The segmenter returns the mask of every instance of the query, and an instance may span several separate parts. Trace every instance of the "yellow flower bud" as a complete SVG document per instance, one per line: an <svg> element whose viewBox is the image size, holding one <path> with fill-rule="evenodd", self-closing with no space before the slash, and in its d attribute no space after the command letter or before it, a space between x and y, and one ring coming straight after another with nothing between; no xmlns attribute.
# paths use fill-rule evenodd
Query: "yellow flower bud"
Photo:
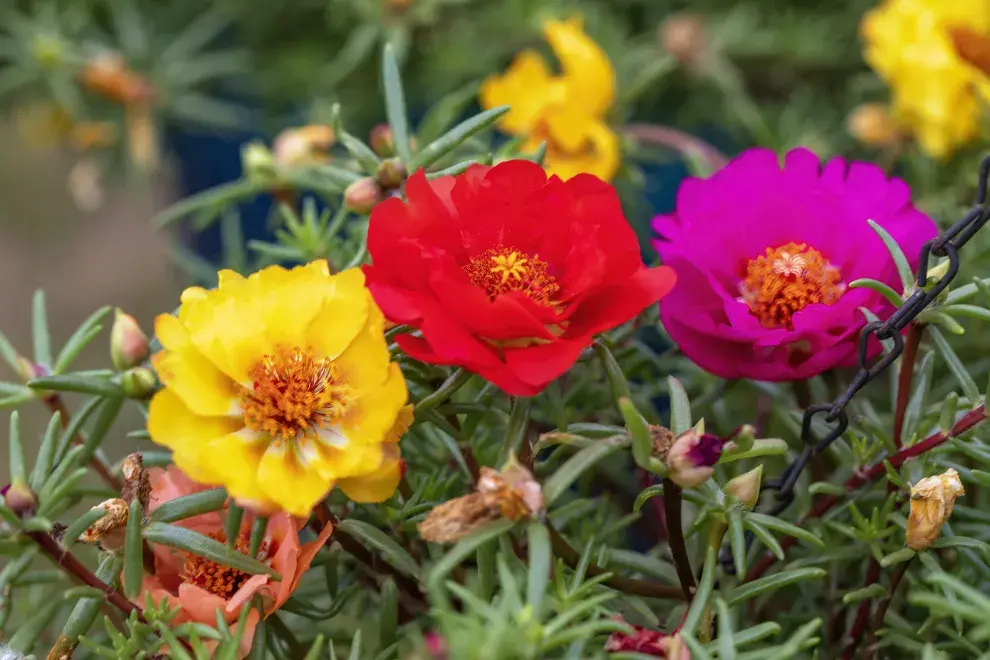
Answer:
<svg viewBox="0 0 990 660"><path fill-rule="evenodd" d="M142 363L149 357L149 340L134 318L118 308L115 312L115 319L111 330L110 343L111 358L114 365L118 370L124 371Z"/></svg>
<svg viewBox="0 0 990 660"><path fill-rule="evenodd" d="M906 543L908 547L920 551L928 548L940 537L942 525L950 517L956 497L966 493L956 470L950 468L944 474L924 478L911 488L910 512L906 532Z"/></svg>

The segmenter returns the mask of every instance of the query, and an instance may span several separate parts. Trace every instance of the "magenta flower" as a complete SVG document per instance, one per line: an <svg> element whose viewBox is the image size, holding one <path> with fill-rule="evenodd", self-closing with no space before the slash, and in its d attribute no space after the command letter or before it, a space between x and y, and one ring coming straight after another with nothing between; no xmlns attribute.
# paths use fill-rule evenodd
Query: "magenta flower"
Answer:
<svg viewBox="0 0 990 660"><path fill-rule="evenodd" d="M788 152L782 169L777 156L768 149L748 149L707 180L687 179L679 189L675 214L654 218L654 228L660 236L655 245L665 264L675 269L679 282L660 305L664 327L685 354L701 367L720 377L780 381L809 378L834 367L856 364L858 332L866 322L860 308L867 308L882 318L893 310L889 302L872 290L847 286L861 277L879 280L900 291L902 287L894 263L884 243L866 221L873 220L896 240L914 268L922 245L938 232L932 220L911 205L909 187L900 179L890 179L875 165L835 158L822 167L817 155L802 147Z"/></svg>

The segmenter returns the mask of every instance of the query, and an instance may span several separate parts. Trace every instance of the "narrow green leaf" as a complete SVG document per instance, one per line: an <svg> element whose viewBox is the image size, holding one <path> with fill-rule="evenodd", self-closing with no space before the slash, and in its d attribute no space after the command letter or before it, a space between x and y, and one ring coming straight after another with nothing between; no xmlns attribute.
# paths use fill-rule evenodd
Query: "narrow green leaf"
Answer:
<svg viewBox="0 0 990 660"><path fill-rule="evenodd" d="M35 398L37 394L35 391L25 385L19 385L8 383L2 383L4 392L0 392L0 408L13 408L18 406Z"/></svg>
<svg viewBox="0 0 990 660"><path fill-rule="evenodd" d="M78 601L69 616L61 632L61 636L69 640L75 641L89 630L95 621L101 604L106 599L101 598L85 598ZM100 563L95 572L97 578L107 584L114 585L121 571L123 558L113 553L107 553L102 556Z"/></svg>
<svg viewBox="0 0 990 660"><path fill-rule="evenodd" d="M359 163L366 173L372 174L376 173L382 161L376 153L365 142L345 131L339 131L338 138L350 155Z"/></svg>
<svg viewBox="0 0 990 660"><path fill-rule="evenodd" d="M409 132L403 85L394 46L390 43L385 45L382 61L382 73L388 123L392 133L396 152L402 162L408 164L412 162L410 147Z"/></svg>
<svg viewBox="0 0 990 660"><path fill-rule="evenodd" d="M104 517L107 513L106 509L97 506L83 513L70 524L63 534L61 544L68 549L74 544L78 542L81 535L91 526Z"/></svg>
<svg viewBox="0 0 990 660"><path fill-rule="evenodd" d="M228 507L225 519L225 527L226 541L228 548L234 549L239 536L243 518L244 509L232 502Z"/></svg>
<svg viewBox="0 0 990 660"><path fill-rule="evenodd" d="M249 552L250 556L257 556L259 552L264 539L268 524L268 518L263 516L257 516L252 523L249 542Z"/></svg>
<svg viewBox="0 0 990 660"><path fill-rule="evenodd" d="M883 463L887 480L895 486L895 487L902 488L906 485L904 480L890 462L891 461L885 459Z"/></svg>
<svg viewBox="0 0 990 660"><path fill-rule="evenodd" d="M207 208L221 209L227 207L240 200L263 192L270 187L270 181L258 179L243 179L219 185L202 192L186 197L158 214L153 220L154 226L160 229L173 222Z"/></svg>
<svg viewBox="0 0 990 660"><path fill-rule="evenodd" d="M826 544L817 536L811 532L801 527L794 525L774 516L765 515L753 512L748 512L745 517L751 522L755 523L775 531L779 533L787 535L824 549Z"/></svg>
<svg viewBox="0 0 990 660"><path fill-rule="evenodd" d="M617 449L622 444L614 439L607 438L598 441L594 444L582 449L571 457L552 474L543 484L543 492L547 507L568 489L580 475Z"/></svg>
<svg viewBox="0 0 990 660"><path fill-rule="evenodd" d="M58 375L38 378L28 381L27 385L35 390L50 391L65 391L96 395L106 397L117 397L122 395L121 386L107 378L80 376L69 374Z"/></svg>
<svg viewBox="0 0 990 660"><path fill-rule="evenodd" d="M322 633L317 635L310 648L303 660L319 660L323 655L323 647L325 643L325 638Z"/></svg>
<svg viewBox="0 0 990 660"><path fill-rule="evenodd" d="M718 465L736 461L767 456L783 455L788 451L789 447L786 441L776 438L755 439L750 446L746 448L737 447L728 449L724 451L718 461Z"/></svg>
<svg viewBox="0 0 990 660"><path fill-rule="evenodd" d="M990 321L990 309L981 306L957 304L955 305L944 305L938 309L943 313L953 316L960 316L985 321Z"/></svg>
<svg viewBox="0 0 990 660"><path fill-rule="evenodd" d="M641 491L634 502L633 511L635 512L639 512L647 501L652 498L663 494L663 484L654 484Z"/></svg>
<svg viewBox="0 0 990 660"><path fill-rule="evenodd" d="M618 406L626 424L626 428L632 439L632 452L634 460L639 467L649 469L653 443L648 423L636 408L631 399L621 396L618 400Z"/></svg>
<svg viewBox="0 0 990 660"><path fill-rule="evenodd" d="M20 373L21 367L19 360L20 356L8 339L1 331L0 334L0 355L16 373Z"/></svg>
<svg viewBox="0 0 990 660"><path fill-rule="evenodd" d="M627 380L621 368L611 352L606 345L600 342L595 342L594 349L602 364L610 384L613 396L617 400L624 397L631 399L631 391Z"/></svg>
<svg viewBox="0 0 990 660"><path fill-rule="evenodd" d="M448 400L451 396L470 380L473 374L463 368L459 368L450 375L438 389L415 404L414 409L414 414L418 416Z"/></svg>
<svg viewBox="0 0 990 660"><path fill-rule="evenodd" d="M731 606L751 599L770 591L802 581L812 579L819 579L825 577L828 572L819 568L800 568L769 575L743 584L730 591L727 598L727 604Z"/></svg>
<svg viewBox="0 0 990 660"><path fill-rule="evenodd" d="M53 369L53 374L60 374L67 369L79 354L102 330L101 324L114 309L110 306L104 306L92 313L75 331L63 346L56 359Z"/></svg>
<svg viewBox="0 0 990 660"><path fill-rule="evenodd" d="M715 611L717 622L719 660L734 660L736 656L736 643L731 625L731 615L728 607L724 600L719 596L714 599L715 605Z"/></svg>
<svg viewBox="0 0 990 660"><path fill-rule="evenodd" d="M444 97L430 108L417 128L416 136L425 143L429 143L440 137L477 97L479 84L472 82Z"/></svg>
<svg viewBox="0 0 990 660"><path fill-rule="evenodd" d="M974 469L970 474L972 480L981 485L986 486L990 486L990 472Z"/></svg>
<svg viewBox="0 0 990 660"><path fill-rule="evenodd" d="M222 488L211 489L183 496L164 502L149 515L152 522L159 522L170 523L222 509L227 499L227 492Z"/></svg>
<svg viewBox="0 0 990 660"><path fill-rule="evenodd" d="M535 614L539 616L542 606L543 598L549 581L552 557L549 534L547 529L542 523L534 521L527 524L529 565L527 587L527 604L532 607Z"/></svg>
<svg viewBox="0 0 990 660"><path fill-rule="evenodd" d="M843 597L842 602L847 605L854 604L863 601L883 597L886 593L886 587L876 583L847 593Z"/></svg>
<svg viewBox="0 0 990 660"><path fill-rule="evenodd" d="M925 401L932 378L934 363L934 353L928 352L923 357L915 380L912 385L912 389L908 403L904 413L903 435L909 439L914 433L925 407ZM905 368L903 360L899 368Z"/></svg>
<svg viewBox="0 0 990 660"><path fill-rule="evenodd" d="M742 512L734 508L729 511L728 520L728 532L733 561L737 576L746 576L747 550L744 527L742 516Z"/></svg>
<svg viewBox="0 0 990 660"><path fill-rule="evenodd" d="M530 423L530 416L532 405L532 399L525 397L513 397L512 404L505 437L499 459L499 465L503 465L510 460L510 457L518 454L521 446L525 442Z"/></svg>
<svg viewBox="0 0 990 660"><path fill-rule="evenodd" d="M809 486L808 490L811 495L828 495L841 496L845 494L845 489L842 485L829 482L815 482Z"/></svg>
<svg viewBox="0 0 990 660"><path fill-rule="evenodd" d="M32 334L34 355L33 359L36 364L43 365L50 369L52 365L51 339L47 316L46 301L44 291L39 289L35 291L32 303Z"/></svg>
<svg viewBox="0 0 990 660"><path fill-rule="evenodd" d="M386 578L380 585L379 628L379 648L386 648L394 644L397 640L398 622L398 590L394 581L390 578Z"/></svg>
<svg viewBox="0 0 990 660"><path fill-rule="evenodd" d="M903 290L907 290L914 286L914 275L908 261L896 240L882 227L871 219L866 221L882 240L893 260L897 269L902 285Z"/></svg>
<svg viewBox="0 0 990 660"><path fill-rule="evenodd" d="M950 392L943 401L940 413L940 420L939 425L941 433L948 435L955 424L955 420L958 407L958 402L959 398L957 392Z"/></svg>
<svg viewBox="0 0 990 660"><path fill-rule="evenodd" d="M30 488L37 493L42 489L52 469L56 452L58 448L58 439L61 428L60 424L61 416L60 412L55 412L50 419L41 443L33 469L30 476Z"/></svg>
<svg viewBox="0 0 990 660"><path fill-rule="evenodd" d="M950 333L956 335L961 335L965 334L965 328L951 316L939 310L928 310L923 319L931 325L937 325Z"/></svg>
<svg viewBox="0 0 990 660"><path fill-rule="evenodd" d="M185 528L159 522L153 522L144 529L144 537L151 542L157 543L195 554L227 566L252 574L268 573L276 580L281 580L281 576L270 567L256 559L231 550L224 544L206 536Z"/></svg>
<svg viewBox="0 0 990 660"><path fill-rule="evenodd" d="M35 613L19 626L18 630L8 642L10 649L26 654L32 653L36 644L42 637L44 631L50 624L65 603L60 599L54 599L40 605L35 609Z"/></svg>
<svg viewBox="0 0 990 660"><path fill-rule="evenodd" d="M124 581L125 595L133 601L141 592L143 573L142 506L138 497L130 503L125 535L124 554Z"/></svg>
<svg viewBox="0 0 990 660"><path fill-rule="evenodd" d="M357 628L351 641L350 654L349 652L348 660L361 660L362 636L360 628Z"/></svg>
<svg viewBox="0 0 990 660"><path fill-rule="evenodd" d="M421 576L419 565L402 546L379 529L365 522L353 519L347 519L340 522L337 527L338 531L351 535L360 541L368 548L379 553L388 564L417 579Z"/></svg>
<svg viewBox="0 0 990 660"><path fill-rule="evenodd" d="M775 622L764 622L747 628L735 633L735 643L737 648L759 641L767 637L779 634L781 630L781 626Z"/></svg>
<svg viewBox="0 0 990 660"><path fill-rule="evenodd" d="M61 512L61 505L65 499L69 497L78 485L88 474L88 469L80 466L65 477L58 480L52 479L50 484L54 486L50 491L47 487L43 489L39 497L38 515L43 516L56 515Z"/></svg>
<svg viewBox="0 0 990 660"><path fill-rule="evenodd" d="M682 633L693 635L706 609L713 590L717 565L717 550L709 545L706 549L706 558L703 566L701 578L684 619L681 629Z"/></svg>
<svg viewBox="0 0 990 660"><path fill-rule="evenodd" d="M446 581L448 575L465 560L476 552L478 548L505 533L515 525L514 521L503 518L488 524L477 531L461 540L436 563L431 570L428 577L431 592L439 594L441 585Z"/></svg>
<svg viewBox="0 0 990 660"><path fill-rule="evenodd" d="M667 378L670 400L670 429L677 437L691 429L692 425L692 418L690 404L687 394L682 384L674 376L668 376Z"/></svg>
<svg viewBox="0 0 990 660"><path fill-rule="evenodd" d="M19 480L24 484L28 483L25 460L25 455L23 446L19 421L19 412L15 410L11 412L9 422L9 461L11 481L15 480Z"/></svg>
<svg viewBox="0 0 990 660"><path fill-rule="evenodd" d="M89 400L71 416L59 439L58 452L55 464L57 466L64 462L67 453L70 449L74 440L81 437L81 430L84 424L88 421L90 416L102 405L103 399L98 397L94 397Z"/></svg>
<svg viewBox="0 0 990 660"><path fill-rule="evenodd" d="M708 651L693 634L682 634L681 638L685 646L690 653L690 660L712 660L712 656ZM613 654L609 657L624 660L647 660L655 656L635 653L624 656L620 654Z"/></svg>
<svg viewBox="0 0 990 660"><path fill-rule="evenodd" d="M980 390L959 358L952 349L942 334L937 328L929 326L928 330L936 349L942 357L947 366L959 383L965 396L975 402L980 396Z"/></svg>
<svg viewBox="0 0 990 660"><path fill-rule="evenodd" d="M784 560L785 556L784 552L780 544L774 536L768 530L753 519L746 515L744 522L745 527L754 533L754 534L778 560Z"/></svg>
<svg viewBox="0 0 990 660"><path fill-rule="evenodd" d="M454 150L473 135L491 126L510 110L509 106L500 106L483 112L460 123L454 127L444 135L436 139L420 151L409 163L408 171L412 172L429 166Z"/></svg>
<svg viewBox="0 0 990 660"><path fill-rule="evenodd" d="M470 159L468 160L460 161L446 168L426 173L427 180L431 180L446 176L454 176L462 173L468 169L471 166L480 162L476 159Z"/></svg>
<svg viewBox="0 0 990 660"><path fill-rule="evenodd" d="M93 457L116 420L124 401L121 397L113 397L104 399L100 407L100 411L95 420L89 434L85 439L83 445L84 451L80 458L87 462Z"/></svg>
<svg viewBox="0 0 990 660"><path fill-rule="evenodd" d="M849 289L864 288L872 290L880 294L887 300L896 307L900 307L904 302L903 296L898 293L888 285L879 281L867 278L854 280L848 284Z"/></svg>

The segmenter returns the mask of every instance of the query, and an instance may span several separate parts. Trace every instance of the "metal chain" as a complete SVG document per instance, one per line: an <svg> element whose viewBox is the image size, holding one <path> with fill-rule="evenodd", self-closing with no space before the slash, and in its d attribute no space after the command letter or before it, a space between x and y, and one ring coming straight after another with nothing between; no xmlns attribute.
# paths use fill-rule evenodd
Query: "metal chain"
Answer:
<svg viewBox="0 0 990 660"><path fill-rule="evenodd" d="M861 331L859 341L858 370L845 392L831 403L812 405L806 409L803 417L801 435L803 450L785 469L780 476L765 483L762 490L776 490L776 503L768 513L775 516L784 511L794 500L794 486L809 461L820 454L846 431L849 423L846 408L852 399L863 387L890 367L903 351L904 341L901 332L946 289L959 271L958 250L970 240L990 219L990 209L986 205L990 171L990 156L986 156L980 166L976 203L960 221L922 246L916 276L916 289L887 320L870 322ZM893 340L893 348L872 364L868 354L869 340L872 335L881 341ZM929 285L929 260L931 256L948 258L948 268L941 278ZM812 423L816 415L824 415L824 422L834 426L823 438L817 439L812 429ZM719 560L728 574L734 574L734 565L729 548L723 548ZM754 536L747 532L747 549L752 542Z"/></svg>

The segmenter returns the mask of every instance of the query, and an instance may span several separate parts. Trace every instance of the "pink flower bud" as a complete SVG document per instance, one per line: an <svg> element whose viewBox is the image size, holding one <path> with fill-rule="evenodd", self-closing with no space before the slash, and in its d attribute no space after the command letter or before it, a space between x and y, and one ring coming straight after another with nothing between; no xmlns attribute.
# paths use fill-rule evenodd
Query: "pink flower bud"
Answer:
<svg viewBox="0 0 990 660"><path fill-rule="evenodd" d="M15 477L10 485L6 487L5 491L3 494L6 507L21 517L27 517L33 514L37 506L37 499L27 484L20 479Z"/></svg>
<svg viewBox="0 0 990 660"><path fill-rule="evenodd" d="M691 429L676 438L667 455L665 461L669 471L669 478L678 485L685 488L699 486L709 479L714 472L713 468L721 456L724 441L717 436L710 434L702 434L695 429Z"/></svg>
<svg viewBox="0 0 990 660"><path fill-rule="evenodd" d="M345 191L344 196L344 200L347 208L357 213L366 215L370 213L374 206L384 199L384 194L381 187L377 181L370 177L365 177L349 185Z"/></svg>
<svg viewBox="0 0 990 660"><path fill-rule="evenodd" d="M119 371L124 371L136 366L145 361L149 354L149 340L134 318L118 308L115 312L115 317L111 332L111 357L114 365Z"/></svg>
<svg viewBox="0 0 990 660"><path fill-rule="evenodd" d="M753 508L759 499L763 467L761 464L758 467L732 479L726 483L724 489L726 493L749 509Z"/></svg>
<svg viewBox="0 0 990 660"><path fill-rule="evenodd" d="M378 124L372 130L370 134L370 146L379 156L388 157L394 155L394 140L391 129L387 124Z"/></svg>

